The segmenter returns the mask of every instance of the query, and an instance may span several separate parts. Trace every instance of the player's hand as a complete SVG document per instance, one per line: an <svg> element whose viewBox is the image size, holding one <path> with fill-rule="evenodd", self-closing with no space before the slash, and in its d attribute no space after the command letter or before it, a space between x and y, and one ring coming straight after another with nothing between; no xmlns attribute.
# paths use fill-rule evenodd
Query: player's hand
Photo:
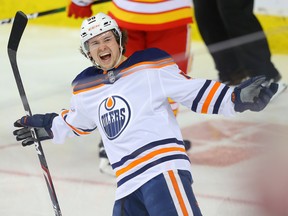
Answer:
<svg viewBox="0 0 288 216"><path fill-rule="evenodd" d="M67 13L68 17L73 17L77 19L78 17L83 18L92 16L92 8L91 10L92 4L90 4L86 6L80 6L71 1L68 7L68 11Z"/></svg>
<svg viewBox="0 0 288 216"><path fill-rule="evenodd" d="M264 109L278 89L278 84L276 83L267 84L266 77L264 76L257 76L243 82L238 86L236 87L235 88L232 94L232 101L234 102L235 106L234 108L236 112L242 112L246 110L256 111L260 111Z"/></svg>
<svg viewBox="0 0 288 216"><path fill-rule="evenodd" d="M25 116L18 120L14 123L14 127L15 127L19 128L13 131L13 135L15 135L17 141L22 141L22 145L25 146L33 144L36 141L41 141L53 138L53 134L51 129L53 120L59 114L53 113L49 113L45 114L38 114L30 116ZM32 134L32 128L34 128L36 133L38 137L38 140L35 140L36 136Z"/></svg>

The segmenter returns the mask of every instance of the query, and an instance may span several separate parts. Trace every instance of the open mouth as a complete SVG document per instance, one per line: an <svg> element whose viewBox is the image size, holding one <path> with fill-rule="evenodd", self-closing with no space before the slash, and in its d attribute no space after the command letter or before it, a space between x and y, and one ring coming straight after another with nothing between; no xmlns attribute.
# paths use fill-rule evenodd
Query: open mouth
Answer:
<svg viewBox="0 0 288 216"><path fill-rule="evenodd" d="M100 59L103 61L106 61L110 59L111 58L111 54L109 53L105 53L100 55Z"/></svg>

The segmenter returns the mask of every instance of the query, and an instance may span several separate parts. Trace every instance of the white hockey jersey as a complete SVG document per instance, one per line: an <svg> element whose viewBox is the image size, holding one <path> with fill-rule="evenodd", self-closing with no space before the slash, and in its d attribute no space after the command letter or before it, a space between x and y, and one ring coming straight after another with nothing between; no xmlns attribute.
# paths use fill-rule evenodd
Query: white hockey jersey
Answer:
<svg viewBox="0 0 288 216"><path fill-rule="evenodd" d="M136 52L112 71L105 72L94 67L89 67L77 76L73 83L73 93L70 109L64 111L54 119L52 129L54 135L53 142L62 144L67 136L76 135L87 135L97 128L101 134L109 160L116 175L117 181L116 199L119 199L133 192L143 184L164 171L177 169L190 171L191 165L183 144L181 132L167 99L169 97L195 112L201 113L231 115L235 113L231 97L232 89L225 85L215 81L202 79L193 79L185 75L178 67L170 56L166 52L154 48Z"/></svg>

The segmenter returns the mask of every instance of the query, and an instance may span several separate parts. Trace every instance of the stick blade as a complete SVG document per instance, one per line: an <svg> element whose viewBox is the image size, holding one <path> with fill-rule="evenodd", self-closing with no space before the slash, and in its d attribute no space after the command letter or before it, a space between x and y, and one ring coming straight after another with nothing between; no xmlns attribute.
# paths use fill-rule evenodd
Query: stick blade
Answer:
<svg viewBox="0 0 288 216"><path fill-rule="evenodd" d="M19 44L20 41L23 33L27 24L28 20L27 16L21 11L18 11L15 16L13 23L12 28L9 39L8 44L8 49L13 49L11 50L17 51Z"/></svg>

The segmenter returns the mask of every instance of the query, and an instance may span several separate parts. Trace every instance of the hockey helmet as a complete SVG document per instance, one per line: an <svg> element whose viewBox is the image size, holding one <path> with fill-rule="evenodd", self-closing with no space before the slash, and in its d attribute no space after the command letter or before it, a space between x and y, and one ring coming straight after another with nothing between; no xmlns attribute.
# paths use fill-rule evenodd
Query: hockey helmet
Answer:
<svg viewBox="0 0 288 216"><path fill-rule="evenodd" d="M118 35L120 39L120 46L122 50L121 41L121 39L122 35L120 30L116 21L109 16L103 13L99 13L89 18L84 20L82 23L80 35L81 41L81 47L86 57L88 57L88 53L89 51L87 43L88 40L94 37L110 30L114 30L114 33L118 34Z"/></svg>

